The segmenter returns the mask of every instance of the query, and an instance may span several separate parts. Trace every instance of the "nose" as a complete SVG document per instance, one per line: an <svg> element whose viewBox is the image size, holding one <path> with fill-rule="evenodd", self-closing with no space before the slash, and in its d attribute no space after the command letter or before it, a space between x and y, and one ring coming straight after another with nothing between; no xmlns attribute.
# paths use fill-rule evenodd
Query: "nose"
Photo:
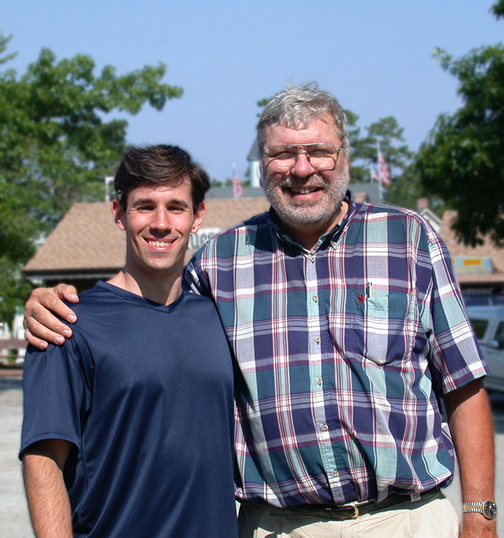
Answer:
<svg viewBox="0 0 504 538"><path fill-rule="evenodd" d="M152 219L150 225L153 230L164 231L169 230L171 227L169 220L168 213L165 208L158 208L153 214Z"/></svg>
<svg viewBox="0 0 504 538"><path fill-rule="evenodd" d="M299 150L295 163L290 173L298 177L306 177L314 173L315 169L311 164L307 153Z"/></svg>

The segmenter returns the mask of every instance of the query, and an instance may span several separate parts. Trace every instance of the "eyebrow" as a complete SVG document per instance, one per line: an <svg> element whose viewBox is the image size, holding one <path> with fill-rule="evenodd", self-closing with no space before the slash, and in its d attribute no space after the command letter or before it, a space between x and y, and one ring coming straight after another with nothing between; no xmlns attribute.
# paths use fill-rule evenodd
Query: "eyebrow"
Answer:
<svg viewBox="0 0 504 538"><path fill-rule="evenodd" d="M173 198L168 201L168 204L171 205L173 204L189 208L191 207L191 204L188 204L185 200L177 198ZM154 199L149 197L144 197L146 198L142 198L135 200L137 201L132 202L132 207L148 203L157 203Z"/></svg>

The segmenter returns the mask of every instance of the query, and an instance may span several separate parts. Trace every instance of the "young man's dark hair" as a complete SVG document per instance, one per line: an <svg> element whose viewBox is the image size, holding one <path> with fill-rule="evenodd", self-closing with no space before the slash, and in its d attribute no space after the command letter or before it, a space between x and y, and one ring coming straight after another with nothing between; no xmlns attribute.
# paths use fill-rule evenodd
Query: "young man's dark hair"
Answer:
<svg viewBox="0 0 504 538"><path fill-rule="evenodd" d="M123 209L126 209L128 194L131 190L141 185L149 186L164 185L179 185L186 177L191 181L193 205L194 211L199 206L210 186L208 175L200 166L192 161L189 153L177 146L167 145L157 145L144 148L134 148L126 153L115 175L114 186Z"/></svg>

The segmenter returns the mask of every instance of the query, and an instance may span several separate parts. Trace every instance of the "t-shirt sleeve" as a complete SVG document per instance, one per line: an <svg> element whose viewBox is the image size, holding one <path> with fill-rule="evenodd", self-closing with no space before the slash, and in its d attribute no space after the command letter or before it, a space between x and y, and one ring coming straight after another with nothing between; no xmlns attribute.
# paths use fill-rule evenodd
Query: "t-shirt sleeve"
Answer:
<svg viewBox="0 0 504 538"><path fill-rule="evenodd" d="M47 351L41 351L29 346L25 359L23 379L24 403L24 414L21 439L20 458L23 451L36 442L47 439L58 439L72 442L78 449L80 446L81 418L85 416L90 399L88 390L86 386L81 359L76 351L73 340L69 340L62 347L50 345Z"/></svg>

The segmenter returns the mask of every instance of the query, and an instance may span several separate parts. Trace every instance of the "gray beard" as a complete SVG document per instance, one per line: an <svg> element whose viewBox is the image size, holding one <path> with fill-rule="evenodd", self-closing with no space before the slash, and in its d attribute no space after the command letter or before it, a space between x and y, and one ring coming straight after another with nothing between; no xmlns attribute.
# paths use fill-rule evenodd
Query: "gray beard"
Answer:
<svg viewBox="0 0 504 538"><path fill-rule="evenodd" d="M338 173L334 181L328 183L321 179L325 187L325 195L323 201L311 204L290 202L286 201L278 191L278 187L286 186L298 183L287 177L279 182L272 181L268 182L264 186L265 194L268 200L282 221L289 225L308 225L315 224L320 225L327 222L328 227L337 217L340 211L341 203L345 199L349 181L349 174L347 169Z"/></svg>

